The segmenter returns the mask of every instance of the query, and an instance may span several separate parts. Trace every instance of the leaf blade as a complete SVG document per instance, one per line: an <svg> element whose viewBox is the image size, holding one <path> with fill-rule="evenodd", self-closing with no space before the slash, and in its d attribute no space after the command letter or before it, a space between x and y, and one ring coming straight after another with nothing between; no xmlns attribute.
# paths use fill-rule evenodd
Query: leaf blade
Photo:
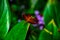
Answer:
<svg viewBox="0 0 60 40"><path fill-rule="evenodd" d="M26 35L30 24L25 22L26 21L23 21L19 23L13 27L6 37L6 39L4 40L25 40ZM26 23L26 24L25 25L25 23ZM13 35L12 36L12 34L13 34Z"/></svg>

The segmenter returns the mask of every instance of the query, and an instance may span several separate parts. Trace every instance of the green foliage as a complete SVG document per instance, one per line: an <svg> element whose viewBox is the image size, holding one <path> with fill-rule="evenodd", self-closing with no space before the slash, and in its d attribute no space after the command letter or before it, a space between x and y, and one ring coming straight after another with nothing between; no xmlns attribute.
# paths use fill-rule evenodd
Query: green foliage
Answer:
<svg viewBox="0 0 60 40"><path fill-rule="evenodd" d="M14 4L11 6L13 11L17 11L19 7L17 7L19 6Z"/></svg>
<svg viewBox="0 0 60 40"><path fill-rule="evenodd" d="M5 37L9 29L10 23L10 18L9 13L6 13L9 11L3 13L1 18L0 21L0 37ZM3 29L3 30L2 31L2 29Z"/></svg>
<svg viewBox="0 0 60 40"><path fill-rule="evenodd" d="M53 24L48 24L46 27L46 28L44 28L44 30L40 33L39 40L52 40L53 39L53 34L50 34L51 31L53 33L52 28L53 28ZM46 29L46 30L45 30Z"/></svg>
<svg viewBox="0 0 60 40"><path fill-rule="evenodd" d="M23 20L20 22L19 23L17 22L18 19L17 19L18 17L16 15L12 14L14 12L10 13L9 5L8 5L8 0L0 0L0 2L1 4L0 4L0 40L25 40L28 31L30 23L28 23L25 21ZM30 26L31 29L30 29L31 30L31 34L29 34L30 36L28 36L29 40L60 40L59 36L60 37L60 33L58 32L58 27L60 27L60 22L59 22L60 20L59 19L60 19L60 10L57 10L60 9L59 6L56 4L56 2L55 2L56 0L54 0L52 1L52 0L49 0L45 8L43 14L44 15L44 21L45 21L45 28L41 31L41 30L38 30L37 26L36 28L32 26ZM37 5L37 6L35 4L39 4L39 3L37 3L39 1L35 0L35 3L33 1L30 9L30 8L25 11L26 13L29 13L29 14L34 14L35 5L37 8L36 9L39 9L39 7L42 8L40 7L42 4L40 6ZM12 8L16 11L20 8L14 4L14 5L12 5ZM11 24L11 22L13 23ZM9 30L11 28L11 30ZM59 25L57 26L57 25ZM32 1L32 0L31 0ZM43 1L43 0L42 1ZM18 7L18 8L17 7ZM21 10L20 10L21 11ZM53 19L53 20L52 19ZM52 21L51 20L52 20ZM50 22L51 21L51 22Z"/></svg>
<svg viewBox="0 0 60 40"><path fill-rule="evenodd" d="M34 14L34 9L28 9L30 10L26 10L26 14L32 14L30 15Z"/></svg>
<svg viewBox="0 0 60 40"><path fill-rule="evenodd" d="M56 25L54 21L53 21L49 22L49 23L40 34L39 39L40 40L53 40L51 39L56 40L60 40L60 38L58 37L60 37L57 26Z"/></svg>
<svg viewBox="0 0 60 40"><path fill-rule="evenodd" d="M6 0L4 1L2 0L1 2L0 9L1 7L0 11L1 9L0 16L1 16L0 19L0 39L3 39L6 35L9 29L10 23L10 16L11 18L10 13L9 6L7 4Z"/></svg>
<svg viewBox="0 0 60 40"><path fill-rule="evenodd" d="M28 29L30 24L25 22L26 21L21 21L21 22L15 25L7 35L5 38L5 40L25 40Z"/></svg>
<svg viewBox="0 0 60 40"><path fill-rule="evenodd" d="M46 7L43 14L44 14L44 18L45 24L46 25L50 22L53 17L54 11L54 6L52 4L48 3L47 3Z"/></svg>

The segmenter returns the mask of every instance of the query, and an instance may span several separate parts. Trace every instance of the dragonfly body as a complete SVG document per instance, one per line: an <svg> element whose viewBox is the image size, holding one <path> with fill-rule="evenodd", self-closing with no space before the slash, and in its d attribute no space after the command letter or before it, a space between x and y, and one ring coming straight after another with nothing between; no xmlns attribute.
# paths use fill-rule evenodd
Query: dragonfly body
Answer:
<svg viewBox="0 0 60 40"><path fill-rule="evenodd" d="M32 24L36 24L37 23L37 19L32 17L30 14L25 15L27 14L23 14L23 18L28 22Z"/></svg>

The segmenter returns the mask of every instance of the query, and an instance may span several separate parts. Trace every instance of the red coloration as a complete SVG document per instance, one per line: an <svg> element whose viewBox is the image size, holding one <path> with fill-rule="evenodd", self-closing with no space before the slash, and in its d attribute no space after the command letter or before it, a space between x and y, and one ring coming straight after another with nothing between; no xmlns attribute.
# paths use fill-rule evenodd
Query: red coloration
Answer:
<svg viewBox="0 0 60 40"><path fill-rule="evenodd" d="M37 24L37 19L32 17L30 14L26 15L27 14L23 14L24 19L28 22L33 24Z"/></svg>
<svg viewBox="0 0 60 40"><path fill-rule="evenodd" d="M60 28L59 27L58 32L60 32Z"/></svg>

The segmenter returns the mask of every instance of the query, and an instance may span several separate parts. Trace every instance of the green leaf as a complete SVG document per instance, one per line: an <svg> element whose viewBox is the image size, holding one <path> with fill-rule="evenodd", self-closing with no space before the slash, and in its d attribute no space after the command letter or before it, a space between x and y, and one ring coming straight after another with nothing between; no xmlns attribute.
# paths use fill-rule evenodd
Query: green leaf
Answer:
<svg viewBox="0 0 60 40"><path fill-rule="evenodd" d="M55 10L54 16L53 14L55 22L59 29L60 27L60 10L59 12L60 8L60 2L57 2L55 5L54 9L55 7L54 11ZM55 0L57 1L59 0Z"/></svg>
<svg viewBox="0 0 60 40"><path fill-rule="evenodd" d="M21 22L15 25L7 35L5 39L6 40L25 40L28 29L30 24L25 21L21 21Z"/></svg>
<svg viewBox="0 0 60 40"><path fill-rule="evenodd" d="M46 29L45 27L44 29L41 33L39 37L39 40L60 40L59 36L60 37L59 31L58 33L58 29L54 21L55 20L51 20L47 26L46 25Z"/></svg>
<svg viewBox="0 0 60 40"><path fill-rule="evenodd" d="M54 24L49 24L45 27L47 28L44 28L44 31L43 29L39 36L39 39L37 40L52 40L53 36L52 34L53 30L52 31L53 25Z"/></svg>
<svg viewBox="0 0 60 40"><path fill-rule="evenodd" d="M45 25L47 25L51 20L51 18L52 20L54 16L55 18L54 13L55 15L55 9L54 11L55 7L55 0L51 1L53 0L48 0L48 2L44 10L43 15L44 13L44 17Z"/></svg>
<svg viewBox="0 0 60 40"><path fill-rule="evenodd" d="M3 0L1 2L2 5L4 5L4 6L1 6L2 8L0 10L2 10L3 9L3 11L0 13L2 15L0 19L0 39L3 39L3 37L5 37L9 29L9 26L10 26L10 18L11 16L10 15L9 5L8 5L7 0ZM3 8L4 8L4 9Z"/></svg>

